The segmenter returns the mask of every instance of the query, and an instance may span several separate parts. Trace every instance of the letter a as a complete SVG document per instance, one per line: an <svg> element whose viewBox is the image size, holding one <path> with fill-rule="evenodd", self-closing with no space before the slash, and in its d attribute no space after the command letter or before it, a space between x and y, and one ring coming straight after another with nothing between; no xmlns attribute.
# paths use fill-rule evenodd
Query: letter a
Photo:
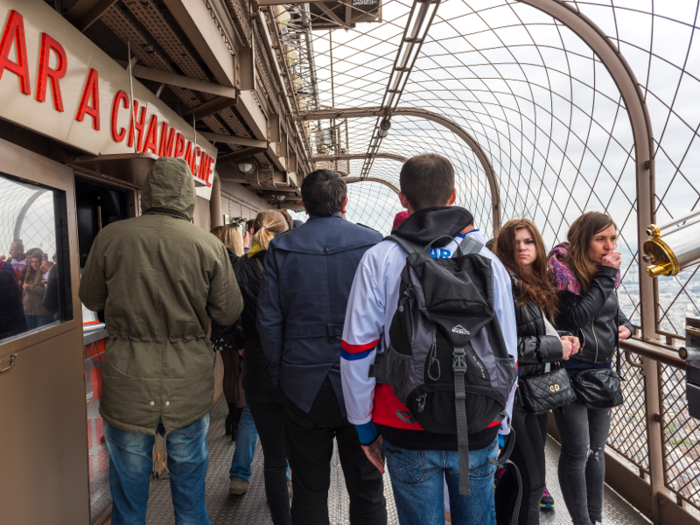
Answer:
<svg viewBox="0 0 700 525"><path fill-rule="evenodd" d="M27 59L27 53L23 21L23 17L17 11L11 10L0 44L0 80L6 68L20 77L21 92L26 95L30 95L31 91ZM13 42L15 43L17 62L13 62L9 59L9 55Z"/></svg>
<svg viewBox="0 0 700 525"><path fill-rule="evenodd" d="M77 122L83 122L86 114L90 115L93 120L93 129L100 130L99 97L98 72L94 69L90 69L86 85L81 100L76 118ZM88 104L92 97L92 105Z"/></svg>

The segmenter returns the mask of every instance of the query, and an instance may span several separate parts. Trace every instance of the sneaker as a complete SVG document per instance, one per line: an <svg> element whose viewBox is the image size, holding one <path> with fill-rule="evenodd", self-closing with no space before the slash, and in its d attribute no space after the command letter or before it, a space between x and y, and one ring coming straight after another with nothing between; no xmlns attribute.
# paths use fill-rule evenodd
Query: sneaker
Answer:
<svg viewBox="0 0 700 525"><path fill-rule="evenodd" d="M553 497L550 494L548 490L545 485L544 492L540 502L540 509L550 509L554 508L555 504Z"/></svg>
<svg viewBox="0 0 700 525"><path fill-rule="evenodd" d="M233 477L230 482L229 494L236 495L240 495L245 494L248 490L248 482L247 482L241 478Z"/></svg>

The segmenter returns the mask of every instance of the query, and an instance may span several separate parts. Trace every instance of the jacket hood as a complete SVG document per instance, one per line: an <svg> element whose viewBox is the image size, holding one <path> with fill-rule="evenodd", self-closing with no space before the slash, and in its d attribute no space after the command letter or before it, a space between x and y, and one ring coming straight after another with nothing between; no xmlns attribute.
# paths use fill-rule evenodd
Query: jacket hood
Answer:
<svg viewBox="0 0 700 525"><path fill-rule="evenodd" d="M164 207L176 209L186 214L189 220L193 220L196 196L193 176L186 162L182 159L162 157L155 162L145 180L142 191L141 202L141 209L142 213L152 207Z"/></svg>
<svg viewBox="0 0 700 525"><path fill-rule="evenodd" d="M454 238L465 228L473 224L473 216L468 210L457 206L447 206L449 207L429 208L413 213L391 232L411 242L425 246L442 235L448 235ZM441 247L446 245L452 240L445 238L435 242L432 246Z"/></svg>

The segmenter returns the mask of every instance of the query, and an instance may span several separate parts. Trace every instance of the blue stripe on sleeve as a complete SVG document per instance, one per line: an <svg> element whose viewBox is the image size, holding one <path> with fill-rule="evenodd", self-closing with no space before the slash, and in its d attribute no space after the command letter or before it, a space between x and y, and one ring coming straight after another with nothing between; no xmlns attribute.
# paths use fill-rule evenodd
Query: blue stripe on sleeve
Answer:
<svg viewBox="0 0 700 525"><path fill-rule="evenodd" d="M375 346L365 351L357 353L352 353L348 352L341 348L341 358L350 361L362 359L368 357L370 353L374 350Z"/></svg>

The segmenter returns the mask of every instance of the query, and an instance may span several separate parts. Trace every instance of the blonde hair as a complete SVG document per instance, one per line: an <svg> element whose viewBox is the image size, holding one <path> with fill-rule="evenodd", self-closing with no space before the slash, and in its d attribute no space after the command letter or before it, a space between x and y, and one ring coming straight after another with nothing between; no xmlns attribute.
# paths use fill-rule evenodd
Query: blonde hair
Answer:
<svg viewBox="0 0 700 525"><path fill-rule="evenodd" d="M244 254L243 240L241 231L238 224L232 224L230 225L218 226L212 229L211 233L217 237L225 246L233 251L239 257Z"/></svg>
<svg viewBox="0 0 700 525"><path fill-rule="evenodd" d="M274 238L289 229L287 222L283 214L276 211L271 210L258 213L254 222L254 229L253 244L258 244L262 250L268 250L270 241Z"/></svg>

